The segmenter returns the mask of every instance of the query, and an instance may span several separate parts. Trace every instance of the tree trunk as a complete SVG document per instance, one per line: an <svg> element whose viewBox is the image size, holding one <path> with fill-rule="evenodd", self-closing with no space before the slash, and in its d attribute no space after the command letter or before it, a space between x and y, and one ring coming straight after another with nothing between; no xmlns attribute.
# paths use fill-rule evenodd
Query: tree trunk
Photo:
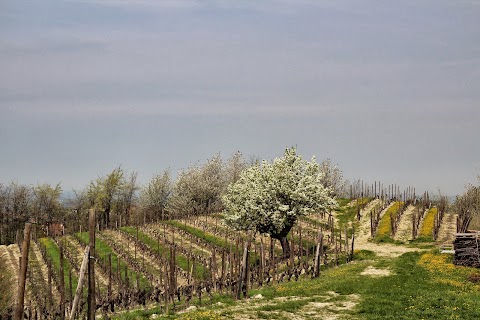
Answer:
<svg viewBox="0 0 480 320"><path fill-rule="evenodd" d="M290 257L290 246L286 236L279 236L277 239L279 240L282 247L283 254L283 258L286 259Z"/></svg>
<svg viewBox="0 0 480 320"><path fill-rule="evenodd" d="M285 226L283 230L276 234L271 234L271 237L275 239L279 240L282 247L283 254L283 258L286 259L290 257L290 247L289 243L287 239L287 236L293 226L294 221L291 225L289 225Z"/></svg>

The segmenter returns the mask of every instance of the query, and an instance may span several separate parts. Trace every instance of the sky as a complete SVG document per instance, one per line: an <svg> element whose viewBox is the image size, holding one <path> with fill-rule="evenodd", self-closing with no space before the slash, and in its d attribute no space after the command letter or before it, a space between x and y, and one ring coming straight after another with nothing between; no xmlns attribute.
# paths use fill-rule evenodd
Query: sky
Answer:
<svg viewBox="0 0 480 320"><path fill-rule="evenodd" d="M298 152L308 159L314 154L319 161L329 158L341 168L346 178L376 181L450 195L462 193L467 183L475 183L480 164L480 2L473 0L406 0L400 1L374 0L230 0L0 0L0 182L16 181L25 184L61 183L64 190L81 189L98 176L104 175L120 165L128 172L138 171L140 184L147 183L152 176L168 168L175 172L219 153L226 158L238 150L248 157L272 159L281 155L286 147L297 146Z"/></svg>

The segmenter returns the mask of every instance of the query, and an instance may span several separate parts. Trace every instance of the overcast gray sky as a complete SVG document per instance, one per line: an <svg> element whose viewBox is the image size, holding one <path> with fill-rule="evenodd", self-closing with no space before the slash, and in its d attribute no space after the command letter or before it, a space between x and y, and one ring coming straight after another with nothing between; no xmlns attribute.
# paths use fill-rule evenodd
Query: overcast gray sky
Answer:
<svg viewBox="0 0 480 320"><path fill-rule="evenodd" d="M390 183L454 195L462 192L466 183L475 182L476 170L480 162L480 1L469 0L336 1L290 0L100 0L40 1L0 0L0 181L31 184L61 182L65 190L84 187L89 181L119 165L129 171L138 170L141 183L168 167L175 171L220 152L225 158L239 149L247 158L252 155L270 159L281 155L285 147L295 145L304 157L330 158L342 168L346 177Z"/></svg>

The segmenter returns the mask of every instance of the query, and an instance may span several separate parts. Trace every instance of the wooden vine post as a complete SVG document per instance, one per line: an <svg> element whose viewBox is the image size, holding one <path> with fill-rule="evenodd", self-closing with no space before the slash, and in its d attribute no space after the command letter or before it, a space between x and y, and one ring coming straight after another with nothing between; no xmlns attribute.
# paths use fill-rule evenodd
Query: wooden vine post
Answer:
<svg viewBox="0 0 480 320"><path fill-rule="evenodd" d="M89 209L89 243L90 251L88 265L88 294L87 315L88 313L87 320L94 320L95 318L96 303L95 288L95 272L94 268L95 258L94 260L95 254L95 209Z"/></svg>
<svg viewBox="0 0 480 320"><path fill-rule="evenodd" d="M318 238L316 251L315 258L314 273L314 277L319 277L320 273L320 265L321 257L323 254L323 235L319 228L318 234Z"/></svg>
<svg viewBox="0 0 480 320"><path fill-rule="evenodd" d="M239 273L240 275L238 280L238 284L236 294L236 299L240 299L241 294L243 289L243 286L245 286L245 294L247 289L248 284L247 282L248 262L248 256L249 242L251 241L248 241L244 243L244 247L242 261L241 269Z"/></svg>
<svg viewBox="0 0 480 320"><path fill-rule="evenodd" d="M60 266L59 270L60 276L60 285L59 283L60 289L60 319L63 320L65 319L65 288L64 273L64 269L63 265L64 261L64 257L63 246L62 241L59 242L60 256Z"/></svg>
<svg viewBox="0 0 480 320"><path fill-rule="evenodd" d="M108 258L108 280L107 293L107 297L108 301L111 301L112 297L112 258L111 253L109 253Z"/></svg>
<svg viewBox="0 0 480 320"><path fill-rule="evenodd" d="M19 320L23 319L24 303L25 290L27 269L28 265L28 255L30 243L31 223L26 223L24 231L24 239L22 245L22 252L20 270L18 286L16 306L14 314L14 319Z"/></svg>
<svg viewBox="0 0 480 320"><path fill-rule="evenodd" d="M77 287L70 315L69 320L73 320L74 319L77 307L82 296L82 291L85 272L85 270L87 267L87 263L90 259L89 260L90 252L90 247L86 245L84 256L80 270L79 278Z"/></svg>

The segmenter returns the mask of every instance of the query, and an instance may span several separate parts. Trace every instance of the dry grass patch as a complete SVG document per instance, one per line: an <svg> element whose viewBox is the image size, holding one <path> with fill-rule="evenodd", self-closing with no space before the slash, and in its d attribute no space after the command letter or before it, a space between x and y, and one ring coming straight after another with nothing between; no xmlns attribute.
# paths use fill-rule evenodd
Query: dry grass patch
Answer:
<svg viewBox="0 0 480 320"><path fill-rule="evenodd" d="M364 271L359 274L366 276L378 277L382 277L391 275L391 271L387 269L378 269L372 266L368 266Z"/></svg>

